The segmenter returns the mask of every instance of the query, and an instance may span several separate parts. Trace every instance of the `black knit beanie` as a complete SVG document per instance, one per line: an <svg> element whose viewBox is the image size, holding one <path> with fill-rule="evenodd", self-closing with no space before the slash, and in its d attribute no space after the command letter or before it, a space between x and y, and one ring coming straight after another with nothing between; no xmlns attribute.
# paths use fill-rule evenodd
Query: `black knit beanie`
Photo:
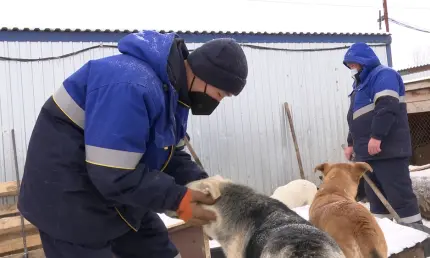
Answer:
<svg viewBox="0 0 430 258"><path fill-rule="evenodd" d="M204 44L190 53L187 59L190 66L194 74L205 82L217 88L237 96L245 86L248 73L248 69L246 57L242 49L234 39L224 38L210 40Z"/></svg>

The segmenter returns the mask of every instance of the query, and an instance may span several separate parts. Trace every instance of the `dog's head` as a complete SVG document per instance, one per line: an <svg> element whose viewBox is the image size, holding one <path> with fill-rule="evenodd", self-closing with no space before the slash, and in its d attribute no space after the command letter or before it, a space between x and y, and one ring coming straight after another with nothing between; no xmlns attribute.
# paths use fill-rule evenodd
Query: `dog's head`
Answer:
<svg viewBox="0 0 430 258"><path fill-rule="evenodd" d="M362 162L356 162L352 163L323 163L315 167L314 172L321 171L323 175L323 182L320 188L334 186L343 187L344 190L355 197L357 190L360 178L368 171L373 172L372 167L368 163Z"/></svg>
<svg viewBox="0 0 430 258"><path fill-rule="evenodd" d="M232 182L231 180L224 178L218 174L214 176L203 179L191 182L186 185L189 188L193 190L200 191L206 194L210 194L213 199L216 200L222 196L223 189L225 185ZM222 228L223 222L223 218L216 203L213 205L201 205L205 207L204 208L209 210L215 213L217 217L216 221L210 223L203 226L203 229L206 235L207 235L212 239L217 239L217 234Z"/></svg>
<svg viewBox="0 0 430 258"><path fill-rule="evenodd" d="M210 194L211 196L214 200L218 199L221 195L221 190L223 182L224 183L231 182L230 180L226 179L219 175L214 176L203 179L191 182L186 185L189 189L200 191L206 194Z"/></svg>

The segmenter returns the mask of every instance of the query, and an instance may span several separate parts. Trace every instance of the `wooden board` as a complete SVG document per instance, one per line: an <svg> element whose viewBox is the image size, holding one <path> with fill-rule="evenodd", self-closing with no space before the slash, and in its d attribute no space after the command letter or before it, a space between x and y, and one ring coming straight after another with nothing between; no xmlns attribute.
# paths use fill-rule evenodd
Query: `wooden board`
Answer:
<svg viewBox="0 0 430 258"><path fill-rule="evenodd" d="M408 114L412 113L429 112L430 110L430 100L425 100L423 101L419 101L407 103L407 112Z"/></svg>
<svg viewBox="0 0 430 258"><path fill-rule="evenodd" d="M16 181L8 181L10 182L6 182L0 183L0 197L15 196L17 195L17 185Z"/></svg>
<svg viewBox="0 0 430 258"><path fill-rule="evenodd" d="M0 218L6 217L15 216L19 215L19 210L18 212L17 206L16 204L13 204L9 205L0 205Z"/></svg>
<svg viewBox="0 0 430 258"><path fill-rule="evenodd" d="M405 93L405 97L406 103L429 100L430 98L430 88L422 88L424 89L420 89L412 91L408 91Z"/></svg>
<svg viewBox="0 0 430 258"><path fill-rule="evenodd" d="M210 251L209 241L207 237L204 233L202 227L192 226L188 224L184 223L178 223L168 228L170 238L177 248L181 255L181 258L211 258Z"/></svg>
<svg viewBox="0 0 430 258"><path fill-rule="evenodd" d="M5 240L0 242L0 257L6 255L20 253L22 253L23 249L23 241L21 237L12 239ZM26 237L27 243L27 248L29 249L33 249L40 248L41 246L41 240L39 234L32 234L34 235L29 235Z"/></svg>
<svg viewBox="0 0 430 258"><path fill-rule="evenodd" d="M430 111L430 78L423 80L418 80L405 83L406 90L405 94L405 98L407 105L407 113L413 113L426 112Z"/></svg>
<svg viewBox="0 0 430 258"><path fill-rule="evenodd" d="M21 228L21 221L20 216L15 216L13 217L8 217L0 219L0 236L3 235L9 234L15 232L20 232ZM24 219L24 226L26 230L30 229L35 228L31 223Z"/></svg>
<svg viewBox="0 0 430 258"><path fill-rule="evenodd" d="M430 88L430 78L425 78L427 79L420 79L412 81L405 82L405 90L406 92L411 91L427 88Z"/></svg>
<svg viewBox="0 0 430 258"><path fill-rule="evenodd" d="M28 258L46 258L44 253L43 249L36 249L28 252ZM8 255L1 258L23 258L23 254L21 253L18 254Z"/></svg>

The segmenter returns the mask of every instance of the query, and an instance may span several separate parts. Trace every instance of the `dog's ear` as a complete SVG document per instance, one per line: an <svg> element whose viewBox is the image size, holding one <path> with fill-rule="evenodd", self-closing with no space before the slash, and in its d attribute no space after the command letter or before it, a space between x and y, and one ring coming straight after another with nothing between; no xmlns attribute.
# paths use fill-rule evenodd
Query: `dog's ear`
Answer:
<svg viewBox="0 0 430 258"><path fill-rule="evenodd" d="M200 188L205 194L210 194L210 195L214 200L218 199L221 195L220 184L222 182L215 179L214 180L210 180L202 182Z"/></svg>
<svg viewBox="0 0 430 258"><path fill-rule="evenodd" d="M359 180L363 175L364 173L368 171L373 172L373 170L371 166L368 163L364 162L356 162L352 164L353 168L352 171L355 177L356 176Z"/></svg>
<svg viewBox="0 0 430 258"><path fill-rule="evenodd" d="M368 163L364 162L355 162L354 164L354 168L355 167L363 172L363 173L368 171L373 172L373 169L372 168Z"/></svg>
<svg viewBox="0 0 430 258"><path fill-rule="evenodd" d="M323 163L318 165L314 168L314 172L321 171L324 176L327 174L331 167L332 166L328 163Z"/></svg>

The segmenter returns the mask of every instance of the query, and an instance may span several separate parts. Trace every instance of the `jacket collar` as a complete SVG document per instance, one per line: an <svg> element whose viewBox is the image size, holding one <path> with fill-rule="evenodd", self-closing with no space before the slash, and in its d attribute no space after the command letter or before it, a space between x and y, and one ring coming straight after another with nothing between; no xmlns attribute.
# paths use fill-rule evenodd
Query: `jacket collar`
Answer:
<svg viewBox="0 0 430 258"><path fill-rule="evenodd" d="M178 100L189 107L191 102L188 95L188 85L187 81L186 70L184 61L188 58L189 52L185 44L183 39L175 38L170 50L168 58L167 67L168 76L171 83L178 94Z"/></svg>

